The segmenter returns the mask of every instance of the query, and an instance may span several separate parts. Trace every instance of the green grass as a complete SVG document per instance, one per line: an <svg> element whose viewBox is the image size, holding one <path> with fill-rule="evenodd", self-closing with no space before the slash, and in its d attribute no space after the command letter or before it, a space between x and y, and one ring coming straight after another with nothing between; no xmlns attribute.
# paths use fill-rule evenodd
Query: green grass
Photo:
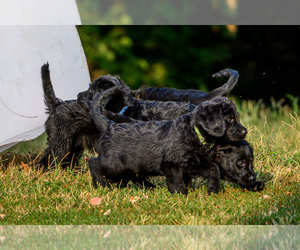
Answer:
<svg viewBox="0 0 300 250"><path fill-rule="evenodd" d="M117 187L93 189L85 155L81 160L82 172L62 171L59 167L55 170L45 174L38 172L35 168L40 152L15 154L7 152L0 155L0 225L91 225L228 225L296 225L300 223L300 174L299 170L300 154L299 138L300 134L300 119L293 109L275 102L268 108L261 102L244 101L238 107L241 114L241 122L250 130L247 139L254 147L255 161L255 170L258 175L258 179L266 182L266 189L260 192L251 192L241 189L238 185L227 182L222 182L222 188L220 193L216 195L208 195L206 189L206 182L202 180L194 180L195 189L189 191L188 196L177 194L171 195L165 186L164 178L153 178L159 188L152 190L139 189L133 183L123 190ZM94 197L102 198L100 205L91 205L89 200Z"/></svg>

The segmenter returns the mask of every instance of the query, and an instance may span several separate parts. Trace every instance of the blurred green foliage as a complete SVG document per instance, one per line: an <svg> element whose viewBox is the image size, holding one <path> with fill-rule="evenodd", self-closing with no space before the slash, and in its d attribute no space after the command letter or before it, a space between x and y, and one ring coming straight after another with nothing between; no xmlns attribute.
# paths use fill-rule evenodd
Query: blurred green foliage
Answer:
<svg viewBox="0 0 300 250"><path fill-rule="evenodd" d="M197 22L200 20L224 20L231 21L236 17L237 11L237 0L168 0L160 1L138 0L140 1L128 0L123 1L117 0L77 0L77 3L83 24L108 24L112 25L119 24L125 25L132 24L192 24Z"/></svg>
<svg viewBox="0 0 300 250"><path fill-rule="evenodd" d="M212 67L217 63L221 63L226 61L231 58L231 54L226 44L220 44L217 47L211 48L211 34L217 39L224 36L229 43L234 37L230 33L225 26L221 27L203 26L200 35L197 29L189 26L79 26L78 29L86 55L91 75L92 80L102 75L107 74L118 75L132 88L136 88L143 84L154 86L167 86L177 88L190 88L208 90L205 84L208 80L218 82L210 78L216 70ZM212 30L217 29L217 34ZM203 46L198 46L200 42Z"/></svg>
<svg viewBox="0 0 300 250"><path fill-rule="evenodd" d="M296 97L300 95L300 87L298 74L300 57L300 26L274 26L198 25L182 25L178 26L158 25L134 26L130 25L120 26L102 26L81 26L77 27L88 62L92 80L104 74L118 75L133 89L137 88L142 85L155 86L167 86L182 89L187 88L198 89L209 91L222 85L227 79L213 79L211 75L225 68L231 68L237 70L240 75L239 82L231 93L241 99L263 100L266 104L271 105L271 96L277 101L284 98L286 102L293 105L291 99L286 97L286 92Z"/></svg>
<svg viewBox="0 0 300 250"><path fill-rule="evenodd" d="M287 5L285 1L263 0L265 1L257 0L166 0L162 1L156 0L148 1L150 0L100 0L77 0L77 3L81 18L83 24L102 24L118 25L137 24L202 24L227 24L231 23L240 24L299 24L299 0L289 0Z"/></svg>

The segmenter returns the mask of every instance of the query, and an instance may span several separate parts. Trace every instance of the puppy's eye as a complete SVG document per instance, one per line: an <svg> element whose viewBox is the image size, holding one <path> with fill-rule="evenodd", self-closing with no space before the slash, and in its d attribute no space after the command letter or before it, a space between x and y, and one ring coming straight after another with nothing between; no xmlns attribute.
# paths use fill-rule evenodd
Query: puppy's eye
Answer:
<svg viewBox="0 0 300 250"><path fill-rule="evenodd" d="M247 164L245 159L241 159L243 160L239 160L237 163L238 166L241 167L245 167Z"/></svg>
<svg viewBox="0 0 300 250"><path fill-rule="evenodd" d="M231 117L227 119L228 124L229 123L232 123L234 121L233 117Z"/></svg>

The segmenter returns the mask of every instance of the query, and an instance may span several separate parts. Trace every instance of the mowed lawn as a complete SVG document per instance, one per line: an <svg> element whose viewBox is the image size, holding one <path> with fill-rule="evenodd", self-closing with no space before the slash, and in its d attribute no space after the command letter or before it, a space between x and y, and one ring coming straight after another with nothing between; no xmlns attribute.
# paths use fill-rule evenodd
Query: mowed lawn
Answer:
<svg viewBox="0 0 300 250"><path fill-rule="evenodd" d="M58 165L56 169L50 172L42 173L36 170L35 166L42 151L14 154L7 152L0 154L0 225L136 225L294 225L300 223L300 173L299 169L300 155L300 120L296 106L292 108L273 102L271 107L267 108L262 102L243 101L238 107L241 117L241 121L249 130L247 139L254 148L255 160L254 164L258 180L266 182L265 190L258 192L252 192L241 189L238 185L223 181L220 194L208 195L206 189L206 181L202 179L194 179L194 189L189 191L187 196L179 194L170 194L165 186L165 180L161 177L156 177L151 180L159 187L153 190L147 190L141 189L130 183L127 188L121 189L115 185L110 188L93 188L90 174L88 170L87 159L92 154L87 153L81 158L81 171L62 171Z"/></svg>

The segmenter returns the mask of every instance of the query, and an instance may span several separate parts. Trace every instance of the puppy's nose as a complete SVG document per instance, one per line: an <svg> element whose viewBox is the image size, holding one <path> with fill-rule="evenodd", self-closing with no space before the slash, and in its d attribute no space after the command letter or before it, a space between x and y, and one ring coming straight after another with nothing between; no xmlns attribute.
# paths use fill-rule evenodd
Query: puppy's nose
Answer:
<svg viewBox="0 0 300 250"><path fill-rule="evenodd" d="M246 128L241 129L239 130L242 136L246 137L246 136L248 132Z"/></svg>
<svg viewBox="0 0 300 250"><path fill-rule="evenodd" d="M252 175L249 177L249 181L251 182L254 182L256 179L256 177Z"/></svg>

